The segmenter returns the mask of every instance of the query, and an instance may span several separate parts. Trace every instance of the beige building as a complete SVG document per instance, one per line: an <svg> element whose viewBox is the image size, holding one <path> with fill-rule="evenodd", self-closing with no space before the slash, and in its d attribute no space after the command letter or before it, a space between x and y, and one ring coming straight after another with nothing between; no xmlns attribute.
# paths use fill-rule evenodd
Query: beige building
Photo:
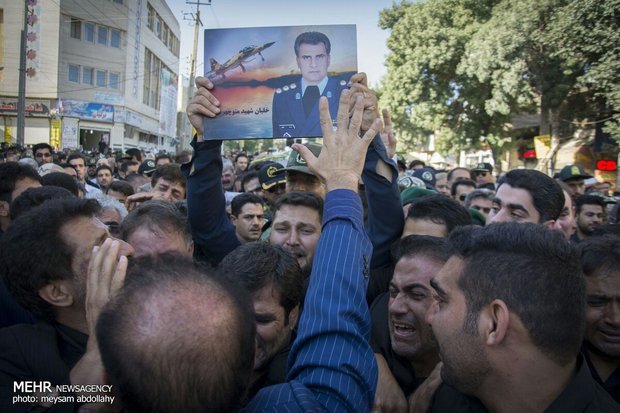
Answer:
<svg viewBox="0 0 620 413"><path fill-rule="evenodd" d="M113 149L126 149L136 147L153 151L173 151L176 140L176 121L180 34L179 23L164 0L0 0L0 117L0 130L5 140L15 142L17 121L16 110L18 91L20 35L23 25L25 2L28 8L25 145L48 141L56 147L94 149L102 138Z"/></svg>

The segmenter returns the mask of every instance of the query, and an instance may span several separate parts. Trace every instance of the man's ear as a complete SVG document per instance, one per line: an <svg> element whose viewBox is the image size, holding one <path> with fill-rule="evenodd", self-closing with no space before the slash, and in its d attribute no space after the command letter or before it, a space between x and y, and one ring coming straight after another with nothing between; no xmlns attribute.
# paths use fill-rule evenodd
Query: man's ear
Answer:
<svg viewBox="0 0 620 413"><path fill-rule="evenodd" d="M9 217L10 215L10 207L8 202L6 201L0 201L0 217Z"/></svg>
<svg viewBox="0 0 620 413"><path fill-rule="evenodd" d="M507 306L504 301L495 299L480 312L480 325L485 343L489 346L493 346L501 344L505 338L506 335L509 328L510 318L510 314Z"/></svg>
<svg viewBox="0 0 620 413"><path fill-rule="evenodd" d="M231 223L236 227L237 222L238 218L235 216L231 214L230 217Z"/></svg>
<svg viewBox="0 0 620 413"><path fill-rule="evenodd" d="M194 250L194 242L192 239L189 243L188 248L188 253L191 255L189 256L193 256Z"/></svg>
<svg viewBox="0 0 620 413"><path fill-rule="evenodd" d="M68 280L55 280L40 288L38 291L39 296L44 300L53 306L58 307L70 307L74 302L73 290L69 286Z"/></svg>
<svg viewBox="0 0 620 413"><path fill-rule="evenodd" d="M558 223L557 225L557 220L547 220L542 224L545 228L550 229L561 229L561 228Z"/></svg>
<svg viewBox="0 0 620 413"><path fill-rule="evenodd" d="M298 304L291 310L288 316L288 318L291 330L295 328L298 320L299 314L299 304Z"/></svg>

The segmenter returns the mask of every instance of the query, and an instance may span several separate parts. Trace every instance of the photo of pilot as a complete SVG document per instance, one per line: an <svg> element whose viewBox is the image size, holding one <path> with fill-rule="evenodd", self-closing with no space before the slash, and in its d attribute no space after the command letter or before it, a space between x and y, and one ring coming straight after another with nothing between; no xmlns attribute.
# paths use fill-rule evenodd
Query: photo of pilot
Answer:
<svg viewBox="0 0 620 413"><path fill-rule="evenodd" d="M340 93L348 85L344 79L329 78L328 73L330 62L331 42L325 34L315 31L309 31L298 35L294 44L297 66L302 73L298 80L275 90L272 105L272 113L273 137L309 137L322 135L319 119L318 101L321 96L326 96L329 102L330 111L333 120L337 112Z"/></svg>

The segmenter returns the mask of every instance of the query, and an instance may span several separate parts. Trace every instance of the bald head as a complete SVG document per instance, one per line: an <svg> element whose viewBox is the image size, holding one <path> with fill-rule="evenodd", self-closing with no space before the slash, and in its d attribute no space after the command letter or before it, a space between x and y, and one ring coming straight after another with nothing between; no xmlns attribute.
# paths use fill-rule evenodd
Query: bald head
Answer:
<svg viewBox="0 0 620 413"><path fill-rule="evenodd" d="M112 384L118 386L123 404L128 412L163 411L204 412L207 405L207 411L234 411L238 406L234 404L241 399L248 385L254 358L255 328L250 300L223 280L216 279L209 271L194 264L191 259L176 255L164 254L156 259L138 260L128 274L126 286L104 309L97 324L97 334L103 362Z"/></svg>

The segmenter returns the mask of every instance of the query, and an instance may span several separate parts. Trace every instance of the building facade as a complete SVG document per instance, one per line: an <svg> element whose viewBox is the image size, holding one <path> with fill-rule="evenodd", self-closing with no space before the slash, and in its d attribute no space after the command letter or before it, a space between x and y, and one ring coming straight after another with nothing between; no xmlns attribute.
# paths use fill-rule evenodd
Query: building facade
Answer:
<svg viewBox="0 0 620 413"><path fill-rule="evenodd" d="M26 47L26 110L25 145L48 141L57 148L81 148L88 151L98 148L99 141L104 140L111 149L124 150L135 147L151 151L173 151L176 140L176 121L180 34L179 23L164 0L0 0L0 66L4 66L0 73L0 130L5 140L15 142L17 118L16 107L18 92L20 36L25 14L24 7L28 8L28 25Z"/></svg>

